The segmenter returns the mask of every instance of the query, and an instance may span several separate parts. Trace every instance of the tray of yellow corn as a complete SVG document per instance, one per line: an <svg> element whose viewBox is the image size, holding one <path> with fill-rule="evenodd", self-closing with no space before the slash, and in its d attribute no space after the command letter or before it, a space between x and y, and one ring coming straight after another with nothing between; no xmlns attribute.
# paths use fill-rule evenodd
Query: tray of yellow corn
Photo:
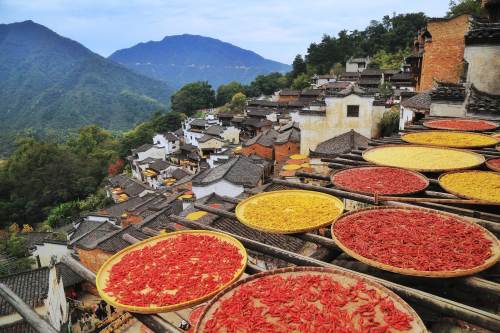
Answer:
<svg viewBox="0 0 500 333"><path fill-rule="evenodd" d="M486 201L495 204L500 204L500 174L496 172L490 171L469 170L467 171L458 171L446 173L440 176L438 180L441 187L446 191L455 195L468 199L473 199Z"/></svg>
<svg viewBox="0 0 500 333"><path fill-rule="evenodd" d="M473 152L457 149L418 145L384 145L369 149L363 152L363 158L367 161L377 165L398 167L421 172L438 172L460 170L470 169L482 165L485 161L484 156Z"/></svg>
<svg viewBox="0 0 500 333"><path fill-rule="evenodd" d="M341 215L344 209L344 203L339 199L330 195L318 192L302 190L284 190L257 194L244 200L238 204L235 210L236 215L239 221L248 226L254 229L266 232L284 234L299 233L314 230L328 225L339 216Z"/></svg>
<svg viewBox="0 0 500 333"><path fill-rule="evenodd" d="M421 132L408 133L401 136L402 140L409 143L421 145L439 146L457 148L478 148L494 146L498 143L499 140L489 135L477 133L450 131L423 131Z"/></svg>

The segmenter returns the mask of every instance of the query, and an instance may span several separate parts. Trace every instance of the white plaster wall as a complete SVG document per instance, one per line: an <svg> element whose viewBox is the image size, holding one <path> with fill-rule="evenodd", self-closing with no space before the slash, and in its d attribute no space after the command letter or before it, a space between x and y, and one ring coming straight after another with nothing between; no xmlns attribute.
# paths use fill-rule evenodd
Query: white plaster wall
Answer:
<svg viewBox="0 0 500 333"><path fill-rule="evenodd" d="M453 117L465 117L466 114L465 103L442 103L432 102L430 109L430 116Z"/></svg>
<svg viewBox="0 0 500 333"><path fill-rule="evenodd" d="M240 140L239 139L240 134L240 130L233 126L228 126L221 134L221 136L224 140L235 144L239 144Z"/></svg>
<svg viewBox="0 0 500 333"><path fill-rule="evenodd" d="M180 141L178 140L173 141L175 142L168 141L164 135L162 134L156 134L153 138L153 143L162 146L165 150L165 154L168 155L177 152L180 148Z"/></svg>
<svg viewBox="0 0 500 333"><path fill-rule="evenodd" d="M399 129L400 130L404 130L407 123L412 122L414 117L414 113L411 109L401 106L400 109Z"/></svg>
<svg viewBox="0 0 500 333"><path fill-rule="evenodd" d="M56 256L58 262L62 256L68 254L69 254L73 251L66 246L62 244L45 243L42 245L36 245L36 249L33 251L32 256L36 258L37 255L40 260L41 265L44 267L49 266L51 261L51 256Z"/></svg>
<svg viewBox="0 0 500 333"><path fill-rule="evenodd" d="M157 159L160 159L165 160L165 150L163 147L155 146L144 152L139 152L138 155L137 161L141 161L149 157Z"/></svg>
<svg viewBox="0 0 500 333"><path fill-rule="evenodd" d="M474 84L475 87L481 91L496 95L500 94L500 45L474 45L465 47L464 58L468 63L467 82Z"/></svg>
<svg viewBox="0 0 500 333"><path fill-rule="evenodd" d="M373 127L375 122L379 116L379 112L373 113L373 97L359 96L352 94L346 97L325 97L326 107L326 116L302 115L299 114L296 118L301 131L301 154L308 155L310 150L314 150L319 143L349 131L353 129L368 138L372 138ZM359 117L347 117L347 105L359 105Z"/></svg>
<svg viewBox="0 0 500 333"><path fill-rule="evenodd" d="M49 286L48 297L44 301L47 308L47 312L46 317L52 326L58 331L61 329L61 325L66 322L68 318L66 298L65 297L63 284L61 279L58 280L57 277L55 266L51 268L49 275Z"/></svg>
<svg viewBox="0 0 500 333"><path fill-rule="evenodd" d="M241 185L236 185L229 182L223 179L217 182L211 184L207 186L197 186L193 185L192 188L193 193L195 194L197 198L201 198L206 196L212 193L215 193L219 195L224 196L224 195L234 197L239 195L244 191L244 187Z"/></svg>
<svg viewBox="0 0 500 333"><path fill-rule="evenodd" d="M277 114L278 113L274 112L268 115L266 115L266 119L272 122L277 122Z"/></svg>

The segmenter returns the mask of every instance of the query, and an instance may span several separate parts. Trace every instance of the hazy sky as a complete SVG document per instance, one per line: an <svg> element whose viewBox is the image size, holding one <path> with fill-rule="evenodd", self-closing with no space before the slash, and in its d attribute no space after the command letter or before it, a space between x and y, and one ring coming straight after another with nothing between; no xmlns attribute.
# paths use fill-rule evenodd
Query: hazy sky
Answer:
<svg viewBox="0 0 500 333"><path fill-rule="evenodd" d="M196 34L213 37L256 52L267 58L290 64L297 53L304 54L309 44L314 41L319 41L324 33L334 34L343 29L352 30L365 28L371 20L380 19L386 14L424 11L428 16L435 17L444 16L448 6L448 0L425 0L413 1L391 0L312 0L308 1L288 0L256 0L252 1L224 0L210 1L204 0L0 0L0 23L11 23L30 19L46 26L60 34L80 42L93 51L106 56L119 49L129 47L141 42L161 39L165 36L185 33Z"/></svg>

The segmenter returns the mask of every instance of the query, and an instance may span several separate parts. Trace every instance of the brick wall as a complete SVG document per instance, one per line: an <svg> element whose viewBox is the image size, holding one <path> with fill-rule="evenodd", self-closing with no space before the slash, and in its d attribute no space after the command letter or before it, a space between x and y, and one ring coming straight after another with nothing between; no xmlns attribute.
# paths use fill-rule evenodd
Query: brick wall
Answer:
<svg viewBox="0 0 500 333"><path fill-rule="evenodd" d="M432 35L432 42L425 42L420 83L416 90L420 91L424 91L431 88L434 80L458 83L463 69L464 59L464 47L465 49L464 36L469 28L469 18L466 14L449 20L438 20L427 22L427 31Z"/></svg>
<svg viewBox="0 0 500 333"><path fill-rule="evenodd" d="M105 252L100 249L85 250L77 247L77 252L79 256L81 263L86 267L96 273L102 265L106 260L113 255Z"/></svg>
<svg viewBox="0 0 500 333"><path fill-rule="evenodd" d="M300 143L288 142L287 143L278 145L275 145L275 159L277 162L286 161L290 155L297 154L301 153L300 152Z"/></svg>
<svg viewBox="0 0 500 333"><path fill-rule="evenodd" d="M261 157L266 158L272 160L273 158L273 148L271 147L265 147L259 144L254 144L250 146L243 147L243 154L247 156L248 156L254 153Z"/></svg>

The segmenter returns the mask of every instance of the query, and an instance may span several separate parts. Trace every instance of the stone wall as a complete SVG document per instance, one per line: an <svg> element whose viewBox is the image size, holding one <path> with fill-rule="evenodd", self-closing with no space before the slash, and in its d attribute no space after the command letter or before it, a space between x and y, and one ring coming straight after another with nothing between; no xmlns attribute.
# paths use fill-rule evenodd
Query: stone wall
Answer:
<svg viewBox="0 0 500 333"><path fill-rule="evenodd" d="M432 20L427 23L427 30L431 36L431 41L425 41L422 67L419 86L417 88L418 91L424 91L431 88L434 80L454 83L458 83L463 72L465 43L464 38L465 33L469 30L469 15L462 15L448 20L444 19Z"/></svg>
<svg viewBox="0 0 500 333"><path fill-rule="evenodd" d="M490 93L488 94L500 95L500 45L468 45L465 50L465 59L468 63L467 82L472 83L479 91Z"/></svg>

